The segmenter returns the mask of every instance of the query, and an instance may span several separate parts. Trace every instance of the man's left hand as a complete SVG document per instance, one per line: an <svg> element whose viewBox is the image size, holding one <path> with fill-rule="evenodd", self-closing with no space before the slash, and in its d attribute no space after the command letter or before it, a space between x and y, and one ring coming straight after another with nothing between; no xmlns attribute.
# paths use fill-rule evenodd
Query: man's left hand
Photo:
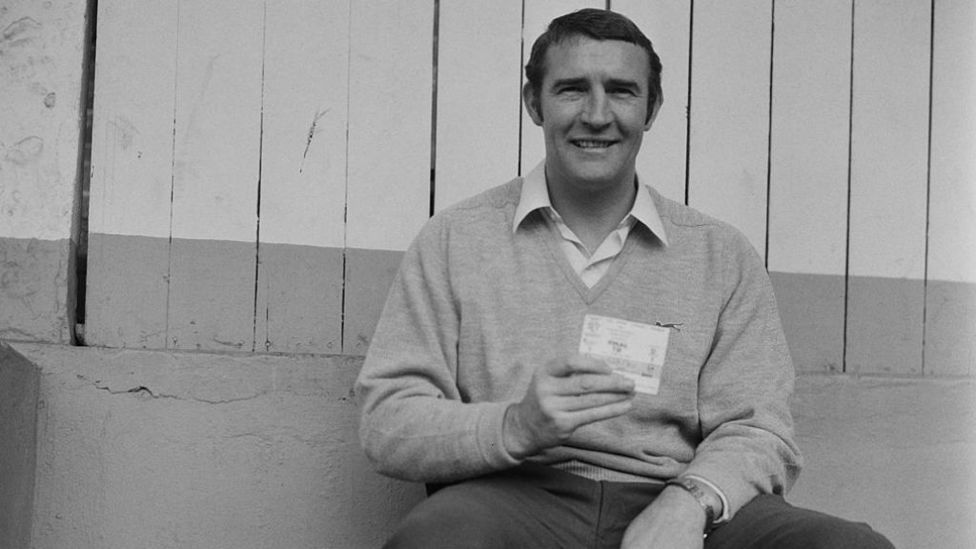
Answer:
<svg viewBox="0 0 976 549"><path fill-rule="evenodd" d="M706 520L704 510L690 494L677 487L667 487L654 501L631 522L624 535L621 549L650 549L657 548L680 549L701 549L703 545L703 534Z"/></svg>

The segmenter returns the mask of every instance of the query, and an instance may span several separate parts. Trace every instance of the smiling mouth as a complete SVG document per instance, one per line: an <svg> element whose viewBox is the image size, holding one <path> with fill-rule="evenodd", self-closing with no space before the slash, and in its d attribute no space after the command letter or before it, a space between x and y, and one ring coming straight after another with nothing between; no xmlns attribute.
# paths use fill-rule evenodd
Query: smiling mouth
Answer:
<svg viewBox="0 0 976 549"><path fill-rule="evenodd" d="M611 140L589 139L572 139L571 142L574 146L584 149L597 150L606 149L616 142Z"/></svg>

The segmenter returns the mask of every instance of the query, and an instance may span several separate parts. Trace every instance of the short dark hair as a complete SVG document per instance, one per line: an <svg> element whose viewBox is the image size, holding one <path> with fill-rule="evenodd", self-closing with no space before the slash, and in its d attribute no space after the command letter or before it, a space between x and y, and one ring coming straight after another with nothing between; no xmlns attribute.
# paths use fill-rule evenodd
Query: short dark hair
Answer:
<svg viewBox="0 0 976 549"><path fill-rule="evenodd" d="M526 78L535 95L539 97L545 73L545 58L550 46L560 43L568 39L584 36L597 40L619 40L639 46L647 52L649 60L648 105L648 118L653 114L655 104L663 97L661 82L662 64L649 39L630 19L619 13L604 9L586 8L558 17L551 21L547 29L533 44L529 61L525 67Z"/></svg>

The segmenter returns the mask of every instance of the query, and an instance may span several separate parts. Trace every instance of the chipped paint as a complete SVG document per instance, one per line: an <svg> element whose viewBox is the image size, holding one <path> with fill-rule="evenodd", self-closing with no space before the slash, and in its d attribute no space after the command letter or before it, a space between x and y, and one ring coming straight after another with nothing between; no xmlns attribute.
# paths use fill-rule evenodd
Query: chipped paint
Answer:
<svg viewBox="0 0 976 549"><path fill-rule="evenodd" d="M44 149L44 139L39 136L30 136L22 139L9 148L4 152L3 159L8 162L22 167L31 164L36 163L43 153Z"/></svg>
<svg viewBox="0 0 976 549"><path fill-rule="evenodd" d="M43 25L31 17L23 17L7 25L0 34L0 55L3 55L3 48L8 48L21 47L37 38L39 32Z"/></svg>
<svg viewBox="0 0 976 549"><path fill-rule="evenodd" d="M0 339L44 341L70 343L70 323L74 315L69 306L71 299L68 294L67 273L67 258L70 248L69 241L47 241L35 239L13 239L0 237Z"/></svg>
<svg viewBox="0 0 976 549"><path fill-rule="evenodd" d="M56 241L70 238L73 219L76 215L75 186L77 182L79 141L84 117L80 115L81 104L80 97L84 66L85 2L60 2L45 9L40 2L7 2L0 26L0 132L0 237ZM74 102L63 99L74 96Z"/></svg>

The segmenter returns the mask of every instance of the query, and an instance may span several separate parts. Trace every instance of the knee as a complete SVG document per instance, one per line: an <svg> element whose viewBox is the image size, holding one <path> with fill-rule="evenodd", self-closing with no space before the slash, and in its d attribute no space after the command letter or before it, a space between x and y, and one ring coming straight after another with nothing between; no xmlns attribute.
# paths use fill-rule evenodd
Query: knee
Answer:
<svg viewBox="0 0 976 549"><path fill-rule="evenodd" d="M803 549L894 549L892 544L883 536L866 524L854 522L820 512L791 506L779 496L769 496L758 497L741 509L729 524L720 528L715 532L714 541L710 535L710 547L727 548L749 547Z"/></svg>
<svg viewBox="0 0 976 549"><path fill-rule="evenodd" d="M847 521L839 518L823 515L806 521L798 526L797 538L805 540L802 546L806 549L895 549L887 538L874 530L867 524Z"/></svg>
<svg viewBox="0 0 976 549"><path fill-rule="evenodd" d="M405 517L389 541L384 545L384 549L427 549L446 548L487 549L505 547L504 534L504 525L495 524L491 516L479 513L474 509L446 502L442 503L438 497L432 497L422 502Z"/></svg>

